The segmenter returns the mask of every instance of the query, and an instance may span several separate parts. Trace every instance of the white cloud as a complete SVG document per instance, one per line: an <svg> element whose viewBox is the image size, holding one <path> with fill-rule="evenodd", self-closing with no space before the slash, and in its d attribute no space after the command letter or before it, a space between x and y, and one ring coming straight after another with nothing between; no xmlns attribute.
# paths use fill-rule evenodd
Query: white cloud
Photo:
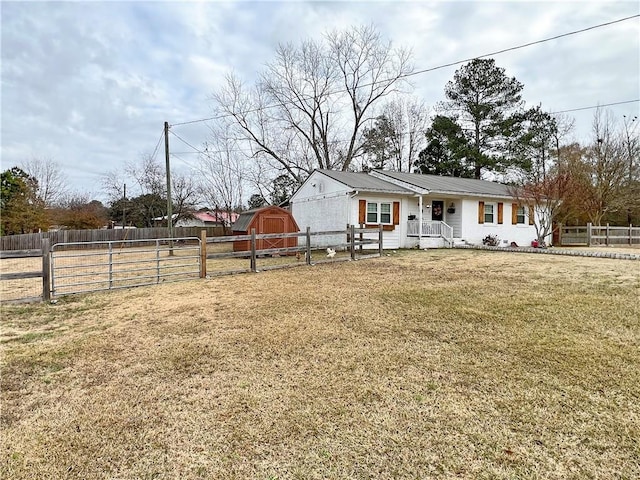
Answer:
<svg viewBox="0 0 640 480"><path fill-rule="evenodd" d="M1 169L9 168L31 156L54 157L79 188L99 194L100 174L123 167L124 163L154 149L164 122L176 123L211 116L209 97L227 72L233 70L250 83L271 58L277 44L318 37L328 30L373 23L394 45L412 48L416 69L425 69L639 13L637 2L564 1L544 2L467 2L449 1L421 2L71 2L3 3L1 15L2 55L2 108ZM496 62L525 84L524 96L527 101L554 110L639 98L640 44L638 19L495 56ZM443 98L444 86L458 67L450 67L411 77L417 93L431 107ZM184 126L178 133L195 146L206 140L206 124ZM593 111L576 112L579 138L587 135ZM614 114L638 113L638 103L614 108ZM187 149L174 138L172 144Z"/></svg>

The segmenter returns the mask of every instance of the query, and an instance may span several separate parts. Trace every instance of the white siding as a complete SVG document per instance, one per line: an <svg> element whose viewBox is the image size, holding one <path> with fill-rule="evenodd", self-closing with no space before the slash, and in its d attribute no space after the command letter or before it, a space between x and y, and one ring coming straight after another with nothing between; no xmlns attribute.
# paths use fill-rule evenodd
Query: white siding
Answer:
<svg viewBox="0 0 640 480"><path fill-rule="evenodd" d="M453 228L453 238L460 238L462 230L462 203L460 199L447 198L423 195L423 221L432 221L432 213L431 209L432 201L443 201L444 205L444 214L443 221ZM406 199L408 208L408 212L403 220L406 228L406 221L409 215L415 215L417 221L419 218L419 199L416 197L410 197ZM453 202L456 211L452 214L447 212L447 210ZM408 245L409 248L414 245Z"/></svg>
<svg viewBox="0 0 640 480"><path fill-rule="evenodd" d="M471 244L481 245L483 239L488 235L498 235L502 246L508 246L514 241L518 246L530 246L531 242L536 238L535 226L526 224L512 225L512 200L506 199L501 200L497 199L485 199L472 198L463 200L462 213L462 239ZM491 224L482 224L478 223L478 215L479 201L497 204L499 202L503 202L503 224L497 224L497 208L495 214L495 222Z"/></svg>
<svg viewBox="0 0 640 480"><path fill-rule="evenodd" d="M461 238L462 230L462 201L459 199L445 199L444 212L444 222L451 226L453 230L453 238ZM450 208L451 204L453 204L455 209L455 213L448 213L448 209Z"/></svg>
<svg viewBox="0 0 640 480"><path fill-rule="evenodd" d="M400 202L399 224L395 226L394 231L383 231L383 248L388 249L409 248L406 235L409 199L396 196L377 194L365 194L363 193L351 199L350 214L350 222L357 226L359 222L359 200L366 200L367 202L386 203L391 203L392 215L393 213L393 202ZM362 248L369 249L377 249L379 245L367 245ZM377 233L372 235L368 234L365 238L378 238Z"/></svg>
<svg viewBox="0 0 640 480"><path fill-rule="evenodd" d="M301 231L305 231L308 226L314 232L345 230L345 235L333 236L318 236L312 237L312 246L322 248L346 242L346 226L349 221L349 203L350 191L349 187L315 171L311 176L295 194L290 201L291 211ZM305 242L302 237L301 243Z"/></svg>
<svg viewBox="0 0 640 480"><path fill-rule="evenodd" d="M417 195L412 194L404 195L356 193L348 186L316 171L310 177L294 195L291 200L291 211L300 229L304 231L308 227L314 232L333 230L345 231L347 224L359 224L359 199L375 202L400 202L399 224L391 231L385 231L383 235L384 249L410 248L418 244L417 237L407 238L407 223L409 215L414 215L419 218L419 205ZM506 198L500 199L465 196L457 197L444 195L423 195L423 220L431 220L431 201L440 200L444 202L444 221L453 228L454 238L460 238L471 244L482 244L482 239L491 234L496 235L508 245L513 241L522 246L529 245L536 236L535 227L531 225L512 225L512 199ZM503 224L497 224L497 208L495 224L478 224L478 204L479 200L489 203L503 202ZM320 247L335 246L346 243L346 235L340 235L313 238L313 245ZM455 213L446 213L452 202L455 206ZM367 248L377 248L376 244Z"/></svg>

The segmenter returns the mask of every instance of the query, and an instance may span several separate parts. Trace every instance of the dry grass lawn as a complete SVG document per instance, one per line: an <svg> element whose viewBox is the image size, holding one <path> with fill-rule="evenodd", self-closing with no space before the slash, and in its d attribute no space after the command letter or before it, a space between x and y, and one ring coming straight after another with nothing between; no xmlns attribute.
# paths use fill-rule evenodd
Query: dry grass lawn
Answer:
<svg viewBox="0 0 640 480"><path fill-rule="evenodd" d="M1 324L1 478L182 479L386 479L390 478L583 479L640 479L640 262L603 259L477 251L441 250L400 252L382 258L191 281L65 298L54 305L3 305Z"/></svg>

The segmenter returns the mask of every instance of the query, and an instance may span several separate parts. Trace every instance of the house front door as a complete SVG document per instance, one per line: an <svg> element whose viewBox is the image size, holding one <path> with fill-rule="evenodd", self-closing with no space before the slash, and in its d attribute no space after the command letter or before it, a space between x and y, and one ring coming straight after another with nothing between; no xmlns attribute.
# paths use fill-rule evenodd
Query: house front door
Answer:
<svg viewBox="0 0 640 480"><path fill-rule="evenodd" d="M443 221L444 215L444 202L442 201L434 201L436 200L432 201L432 209L431 207L432 215L432 221Z"/></svg>

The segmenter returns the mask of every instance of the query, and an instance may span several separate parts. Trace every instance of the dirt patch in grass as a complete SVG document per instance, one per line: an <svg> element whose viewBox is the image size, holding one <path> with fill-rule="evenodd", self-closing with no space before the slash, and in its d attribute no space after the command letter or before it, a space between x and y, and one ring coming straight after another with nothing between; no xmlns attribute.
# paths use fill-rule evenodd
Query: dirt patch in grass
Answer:
<svg viewBox="0 0 640 480"><path fill-rule="evenodd" d="M640 270L635 263L603 259L471 251L406 251L376 259L225 277L68 298L55 305L3 306L2 336L2 478L454 478L638 478L640 425Z"/></svg>

